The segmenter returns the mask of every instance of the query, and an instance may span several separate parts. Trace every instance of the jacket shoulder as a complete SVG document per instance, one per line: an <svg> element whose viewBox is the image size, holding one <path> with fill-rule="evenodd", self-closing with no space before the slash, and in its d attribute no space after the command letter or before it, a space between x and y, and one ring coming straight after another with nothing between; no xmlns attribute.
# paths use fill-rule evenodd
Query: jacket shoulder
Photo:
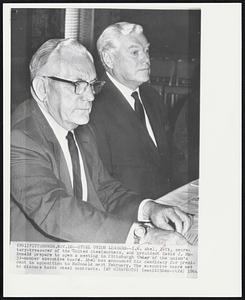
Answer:
<svg viewBox="0 0 245 300"><path fill-rule="evenodd" d="M16 127L23 126L26 121L31 118L32 114L32 100L28 99L29 100L26 100L19 105L12 114L11 119L11 127L12 129Z"/></svg>
<svg viewBox="0 0 245 300"><path fill-rule="evenodd" d="M38 109L33 102L35 100L27 100L18 106L12 116L11 125L11 141L12 145L16 145L16 146L24 144L29 145L42 148L43 145L46 144L47 139L52 133L51 129L42 116Z"/></svg>
<svg viewBox="0 0 245 300"><path fill-rule="evenodd" d="M113 107L115 107L115 103L117 96L113 92L109 86L105 86L105 89L104 89L98 94L93 102L92 106L92 110L90 116L90 122L88 123L92 124L96 119L96 122L103 122L106 120L108 120L108 116L111 116L113 113Z"/></svg>
<svg viewBox="0 0 245 300"><path fill-rule="evenodd" d="M110 105L111 101L114 99L115 95L113 95L113 92L109 86L105 85L105 86L99 94L98 94L93 102L93 108L99 109L100 107Z"/></svg>
<svg viewBox="0 0 245 300"><path fill-rule="evenodd" d="M151 97L152 98L157 100L155 101L160 101L162 100L160 95L149 83L145 83L140 86L140 91L144 94Z"/></svg>
<svg viewBox="0 0 245 300"><path fill-rule="evenodd" d="M32 111L30 103L31 104L28 100L18 106L16 110L14 112L11 119L11 135L22 135L20 134L28 135L32 135L31 132L35 132L36 124L33 118L33 116Z"/></svg>

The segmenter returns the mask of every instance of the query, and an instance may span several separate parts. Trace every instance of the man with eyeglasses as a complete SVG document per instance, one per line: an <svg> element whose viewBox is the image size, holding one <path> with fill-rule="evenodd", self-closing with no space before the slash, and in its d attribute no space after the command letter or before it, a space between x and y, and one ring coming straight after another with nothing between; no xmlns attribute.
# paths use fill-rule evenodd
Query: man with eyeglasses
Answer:
<svg viewBox="0 0 245 300"><path fill-rule="evenodd" d="M179 243L187 243L182 236L190 227L190 218L178 208L160 205L149 199L144 199L135 193L124 188L120 183L109 176L98 155L96 145L91 127L87 125L94 95L100 91L104 83L96 80L96 74L91 54L79 43L72 39L53 39L44 43L33 56L30 65L32 99L25 101L17 108L12 117L11 148L11 241L17 241L102 242L118 243L143 241L146 237L146 242L158 243L167 240L173 240ZM157 228L141 226L138 221L150 222Z"/></svg>

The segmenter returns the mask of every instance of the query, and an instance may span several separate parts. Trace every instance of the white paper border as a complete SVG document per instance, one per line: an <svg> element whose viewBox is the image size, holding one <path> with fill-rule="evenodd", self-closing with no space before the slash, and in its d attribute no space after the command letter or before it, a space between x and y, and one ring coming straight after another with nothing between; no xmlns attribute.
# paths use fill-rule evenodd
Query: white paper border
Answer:
<svg viewBox="0 0 245 300"><path fill-rule="evenodd" d="M3 78L4 88L4 200L4 232L8 234L4 235L4 296L157 296L241 296L241 154L241 4L235 3L220 4L190 3L168 4L153 3L133 4L125 3L117 4L113 3L103 4L46 4L3 4L3 18L4 46L3 50L4 74ZM162 9L201 9L201 154L200 185L199 258L199 279L148 278L115 277L75 276L47 275L15 275L9 273L8 235L9 229L9 139L10 125L9 120L10 106L10 7L54 8L83 7L89 8Z"/></svg>

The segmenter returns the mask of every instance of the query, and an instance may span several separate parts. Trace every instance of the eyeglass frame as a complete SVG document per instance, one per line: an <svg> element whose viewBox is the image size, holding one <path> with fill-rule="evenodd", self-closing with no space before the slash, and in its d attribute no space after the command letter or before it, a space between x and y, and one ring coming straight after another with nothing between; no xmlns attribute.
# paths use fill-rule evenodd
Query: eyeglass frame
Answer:
<svg viewBox="0 0 245 300"><path fill-rule="evenodd" d="M69 83L74 85L75 90L75 94L79 95L82 93L78 93L76 92L77 88L77 85L78 87L81 82L82 84L82 82L87 84L88 87L89 85L94 95L97 94L95 91L93 84L96 83L100 83L102 88L105 83L105 81L101 81L96 79L90 82L84 81L86 80L81 80L73 81L65 79L59 77L51 76L44 76L46 77L56 81Z"/></svg>

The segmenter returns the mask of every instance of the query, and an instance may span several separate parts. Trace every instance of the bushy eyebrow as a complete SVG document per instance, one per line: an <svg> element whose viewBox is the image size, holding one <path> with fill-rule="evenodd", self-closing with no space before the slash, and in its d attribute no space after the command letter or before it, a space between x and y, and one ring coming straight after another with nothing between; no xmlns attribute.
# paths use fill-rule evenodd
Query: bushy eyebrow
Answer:
<svg viewBox="0 0 245 300"><path fill-rule="evenodd" d="M80 76L78 77L81 77L75 80L77 81L84 81L88 82L86 79L90 77L91 72L89 72L83 69L83 70L80 71ZM95 77L89 82L95 81L97 78L96 74Z"/></svg>
<svg viewBox="0 0 245 300"><path fill-rule="evenodd" d="M130 46L129 45L128 49L137 48L141 47L140 46L139 44L135 44ZM148 43L145 47L147 50L150 46L150 43Z"/></svg>

